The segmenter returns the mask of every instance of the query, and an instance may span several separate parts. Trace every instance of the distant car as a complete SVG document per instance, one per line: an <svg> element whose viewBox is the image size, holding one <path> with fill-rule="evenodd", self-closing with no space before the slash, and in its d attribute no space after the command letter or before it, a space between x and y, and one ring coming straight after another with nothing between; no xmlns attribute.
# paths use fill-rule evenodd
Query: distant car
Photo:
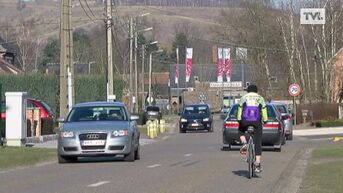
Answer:
<svg viewBox="0 0 343 193"><path fill-rule="evenodd" d="M184 133L188 131L191 131L206 130L209 132L213 132L213 117L209 107L207 104L194 104L190 105L185 105L180 115L180 119L179 124L180 128L180 133Z"/></svg>
<svg viewBox="0 0 343 193"><path fill-rule="evenodd" d="M281 119L281 114L277 111L275 106L271 104L267 104L267 108L268 120L266 124L263 124L262 145L267 146L272 145L276 151L281 151L282 146L285 142L284 124ZM237 120L238 104L233 105L224 121L223 130L223 137L224 149L230 150L232 145L241 145L240 142L238 132L239 123Z"/></svg>
<svg viewBox="0 0 343 193"><path fill-rule="evenodd" d="M288 140L292 140L293 138L293 118L292 114L288 109L286 105L287 104L281 103L272 102L272 103L281 114L283 122L284 122L285 127L285 131L286 139Z"/></svg>
<svg viewBox="0 0 343 193"><path fill-rule="evenodd" d="M41 111L41 118L44 119L50 119L54 117L53 112L51 108L48 104L43 101L35 99L30 98L28 99L27 100L27 108L33 108L31 107L39 108ZM2 107L1 110L2 110L1 114L1 118L4 119L6 118L6 102L4 101L1 102Z"/></svg>
<svg viewBox="0 0 343 193"><path fill-rule="evenodd" d="M101 156L112 156L123 155L125 161L132 161L140 159L140 147L139 143L140 137L140 133L137 127L136 121L139 117L135 116L130 116L127 109L123 103L119 102L88 102L74 105L66 119L59 119L63 124L60 130L58 140L58 163L74 162L77 161L78 157Z"/></svg>
<svg viewBox="0 0 343 193"><path fill-rule="evenodd" d="M159 107L157 106L147 106L144 113L144 122L146 122L148 120L158 120L162 119L162 114Z"/></svg>

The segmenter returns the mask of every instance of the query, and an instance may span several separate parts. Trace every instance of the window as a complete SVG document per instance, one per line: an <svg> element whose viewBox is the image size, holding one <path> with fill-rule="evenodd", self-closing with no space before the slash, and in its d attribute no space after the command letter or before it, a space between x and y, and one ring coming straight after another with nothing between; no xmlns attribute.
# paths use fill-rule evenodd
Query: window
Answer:
<svg viewBox="0 0 343 193"><path fill-rule="evenodd" d="M79 107L73 108L67 120L69 122L94 121L126 121L128 120L127 115L124 108L123 107L109 106L105 106L103 107Z"/></svg>

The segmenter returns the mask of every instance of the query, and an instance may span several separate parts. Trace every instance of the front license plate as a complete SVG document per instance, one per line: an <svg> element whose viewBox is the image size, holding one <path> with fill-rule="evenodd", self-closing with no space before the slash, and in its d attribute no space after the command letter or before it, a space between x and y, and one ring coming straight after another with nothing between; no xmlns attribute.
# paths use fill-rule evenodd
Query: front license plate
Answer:
<svg viewBox="0 0 343 193"><path fill-rule="evenodd" d="M191 126L199 126L199 124L197 123L192 123Z"/></svg>
<svg viewBox="0 0 343 193"><path fill-rule="evenodd" d="M101 146L105 145L105 140L85 140L81 142L82 146Z"/></svg>

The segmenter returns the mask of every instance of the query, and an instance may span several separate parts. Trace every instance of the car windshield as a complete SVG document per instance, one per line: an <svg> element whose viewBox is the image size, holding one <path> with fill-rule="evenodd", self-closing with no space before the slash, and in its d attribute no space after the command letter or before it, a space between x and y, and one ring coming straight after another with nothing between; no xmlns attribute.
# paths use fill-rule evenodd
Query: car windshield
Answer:
<svg viewBox="0 0 343 193"><path fill-rule="evenodd" d="M185 106L184 113L185 115L198 114L208 114L209 112L209 110L207 106L187 106L186 108Z"/></svg>
<svg viewBox="0 0 343 193"><path fill-rule="evenodd" d="M94 107L76 107L72 109L67 119L67 122L73 122L92 121L127 121L128 119L124 107L112 106L96 106Z"/></svg>
<svg viewBox="0 0 343 193"><path fill-rule="evenodd" d="M150 107L147 107L147 111L159 111L159 107L152 106L148 106Z"/></svg>
<svg viewBox="0 0 343 193"><path fill-rule="evenodd" d="M6 104L3 100L1 103L1 112L6 112Z"/></svg>
<svg viewBox="0 0 343 193"><path fill-rule="evenodd" d="M277 110L281 113L287 113L287 110L285 106L283 105L276 105Z"/></svg>

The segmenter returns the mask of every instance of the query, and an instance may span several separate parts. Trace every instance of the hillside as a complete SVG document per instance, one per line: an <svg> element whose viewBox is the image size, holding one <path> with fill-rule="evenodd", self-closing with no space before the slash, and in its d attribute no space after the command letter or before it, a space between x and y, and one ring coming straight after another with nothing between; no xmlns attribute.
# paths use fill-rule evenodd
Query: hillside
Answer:
<svg viewBox="0 0 343 193"><path fill-rule="evenodd" d="M208 39L213 37L213 29L218 28L218 20L220 19L221 13L224 9L218 8L178 7L127 6L114 7L113 13L116 23L115 27L125 30L127 29L126 22L129 15L134 16L149 12L152 14L144 18L144 26L150 26L154 27L153 35L155 39L160 41L164 46L169 47L176 30L192 33L199 38ZM22 20L23 21L33 20L32 26L34 37L38 36L43 39L51 37L57 37L59 26L60 6L58 2L42 1L38 4L34 3L26 3L26 7L22 10L18 12L16 1L10 0L2 0L0 6L0 14L6 17L0 17L0 27L1 25L0 35L3 36L6 29L10 33L18 30ZM78 1L75 1L73 9L73 25L74 29L83 28L87 30L104 25L103 21L104 7L93 2L88 4L92 11L91 13L84 2L83 5L89 16L97 20L91 20L84 12Z"/></svg>

